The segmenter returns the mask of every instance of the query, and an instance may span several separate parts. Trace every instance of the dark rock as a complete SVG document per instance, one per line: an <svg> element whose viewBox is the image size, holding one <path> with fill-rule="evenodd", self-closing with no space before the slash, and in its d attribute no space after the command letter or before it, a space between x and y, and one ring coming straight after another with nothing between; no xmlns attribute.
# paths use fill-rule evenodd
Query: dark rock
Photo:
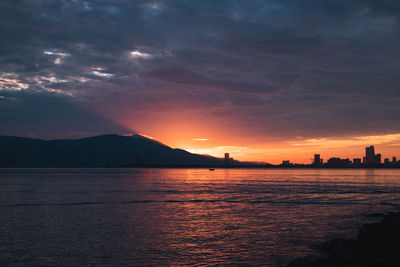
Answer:
<svg viewBox="0 0 400 267"><path fill-rule="evenodd" d="M355 240L343 239L345 238L337 238L332 240L331 240L324 243L319 247L320 250L328 254L338 254L342 253L344 249L346 249L349 245L350 242Z"/></svg>
<svg viewBox="0 0 400 267"><path fill-rule="evenodd" d="M400 266L400 213L390 213L385 215L379 223L375 223L365 224L360 228L356 239L347 239L339 238L328 241L319 246L319 250L325 253L326 257L306 257L292 261L288 266L293 267L311 267L350 266Z"/></svg>
<svg viewBox="0 0 400 267"><path fill-rule="evenodd" d="M296 259L289 264L288 267L301 267L310 266L310 264L311 264L317 261L317 260L321 260L321 257L317 256L315 256L309 255L311 256L307 256L300 258Z"/></svg>

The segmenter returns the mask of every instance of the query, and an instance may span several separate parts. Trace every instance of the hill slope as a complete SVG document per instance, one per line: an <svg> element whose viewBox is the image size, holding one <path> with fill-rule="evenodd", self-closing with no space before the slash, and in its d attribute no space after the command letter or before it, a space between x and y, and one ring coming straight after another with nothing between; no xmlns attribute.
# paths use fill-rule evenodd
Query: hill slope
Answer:
<svg viewBox="0 0 400 267"><path fill-rule="evenodd" d="M174 149L158 142L139 135L128 136L110 135L99 136L79 139L51 140L44 140L20 137L4 136L0 136L0 167L100 167L123 166L214 166L223 164L223 159L193 154L180 149Z"/></svg>

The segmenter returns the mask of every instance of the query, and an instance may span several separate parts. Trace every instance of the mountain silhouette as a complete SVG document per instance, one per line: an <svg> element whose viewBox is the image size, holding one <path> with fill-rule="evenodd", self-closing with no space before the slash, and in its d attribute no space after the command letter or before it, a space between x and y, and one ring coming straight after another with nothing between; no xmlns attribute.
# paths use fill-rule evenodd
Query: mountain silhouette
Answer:
<svg viewBox="0 0 400 267"><path fill-rule="evenodd" d="M184 150L178 149L174 149L154 140L146 138L140 135L124 136L112 134L78 139L46 140L8 136L0 136L0 167L124 167L149 166L222 166L224 162L222 158L218 158L190 153Z"/></svg>

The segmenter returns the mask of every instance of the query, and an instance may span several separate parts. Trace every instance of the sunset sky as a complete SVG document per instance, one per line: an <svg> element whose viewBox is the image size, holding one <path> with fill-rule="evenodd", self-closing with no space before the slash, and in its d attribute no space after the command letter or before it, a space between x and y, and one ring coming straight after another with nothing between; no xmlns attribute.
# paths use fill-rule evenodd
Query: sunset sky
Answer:
<svg viewBox="0 0 400 267"><path fill-rule="evenodd" d="M366 145L375 145L376 151L385 157L400 156L400 1L396 0L212 0L150 1L114 0L27 1L1 0L0 6L0 135L15 135L49 139L58 138L75 138L110 133L126 134L137 133L149 136L170 146L185 149L192 152L222 157L224 152L229 152L235 159L278 163L288 159L294 162L310 163L314 153L320 153L325 160L332 156L347 157L362 157Z"/></svg>

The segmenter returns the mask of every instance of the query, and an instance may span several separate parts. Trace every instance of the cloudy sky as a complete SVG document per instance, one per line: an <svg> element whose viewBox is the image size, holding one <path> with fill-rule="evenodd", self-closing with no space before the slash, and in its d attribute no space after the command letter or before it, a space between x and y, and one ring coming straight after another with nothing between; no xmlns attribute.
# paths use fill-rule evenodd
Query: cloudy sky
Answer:
<svg viewBox="0 0 400 267"><path fill-rule="evenodd" d="M242 160L260 160L276 163L284 159L307 163L314 153L320 152L325 159L334 155L345 157L362 156L364 146L372 144L385 156L400 155L400 1L396 0L212 0L150 1L116 0L81 1L1 0L0 8L0 134L47 138L73 138L108 133L126 134L135 132L150 136L171 146L219 156L225 151Z"/></svg>

